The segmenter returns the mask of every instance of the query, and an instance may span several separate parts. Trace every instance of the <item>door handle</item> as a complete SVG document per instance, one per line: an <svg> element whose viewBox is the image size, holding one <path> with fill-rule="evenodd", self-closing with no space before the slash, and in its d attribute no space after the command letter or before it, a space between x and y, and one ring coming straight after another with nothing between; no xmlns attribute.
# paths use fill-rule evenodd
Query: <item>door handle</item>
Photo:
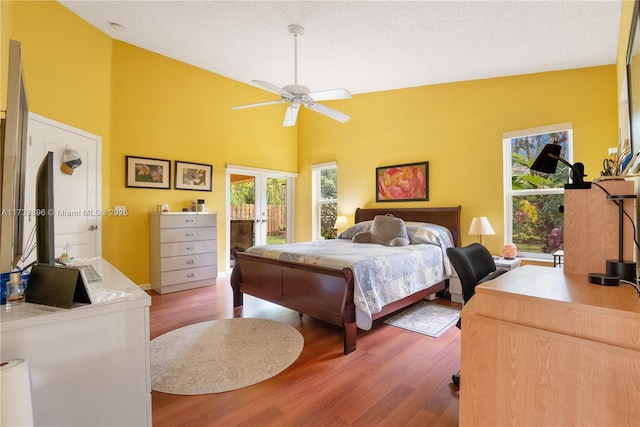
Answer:
<svg viewBox="0 0 640 427"><path fill-rule="evenodd" d="M89 231L93 231L98 229L98 226L96 225L91 225L88 229Z"/></svg>

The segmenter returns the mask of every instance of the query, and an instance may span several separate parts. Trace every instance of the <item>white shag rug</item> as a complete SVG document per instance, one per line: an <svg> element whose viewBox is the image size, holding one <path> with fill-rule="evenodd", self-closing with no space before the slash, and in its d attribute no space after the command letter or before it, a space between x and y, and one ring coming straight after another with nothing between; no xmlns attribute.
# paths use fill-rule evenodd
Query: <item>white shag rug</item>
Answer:
<svg viewBox="0 0 640 427"><path fill-rule="evenodd" d="M219 393L249 386L270 378L283 371L297 359L304 347L304 340L301 334L293 327L280 322L264 319L234 318L198 323L171 331L156 338L151 341L151 379L152 390L173 394L187 395Z"/></svg>
<svg viewBox="0 0 640 427"><path fill-rule="evenodd" d="M387 319L384 323L433 337L437 337L444 333L448 328L456 324L460 316L459 310L433 303L423 301L393 317Z"/></svg>

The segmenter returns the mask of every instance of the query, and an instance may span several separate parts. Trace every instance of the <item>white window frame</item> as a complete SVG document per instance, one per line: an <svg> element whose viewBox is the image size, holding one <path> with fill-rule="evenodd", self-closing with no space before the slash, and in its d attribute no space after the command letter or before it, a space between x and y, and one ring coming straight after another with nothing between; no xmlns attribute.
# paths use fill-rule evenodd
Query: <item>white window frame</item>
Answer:
<svg viewBox="0 0 640 427"><path fill-rule="evenodd" d="M339 201L336 199L321 200L321 171L329 169L337 169L337 162L334 161L326 163L311 165L312 175L312 240L318 240L322 239L321 230L321 207L323 204L336 203Z"/></svg>
<svg viewBox="0 0 640 427"><path fill-rule="evenodd" d="M512 162L511 139L519 137L563 131L567 131L569 136L567 143L567 153L562 153L564 159L573 164L573 127L571 122L513 131L503 133L503 174L504 180L503 184L504 194L504 243L511 243L513 236L513 196L539 195L564 194L564 188L520 190L512 190ZM541 259L553 259L551 254L534 253L528 252L523 254L528 258Z"/></svg>

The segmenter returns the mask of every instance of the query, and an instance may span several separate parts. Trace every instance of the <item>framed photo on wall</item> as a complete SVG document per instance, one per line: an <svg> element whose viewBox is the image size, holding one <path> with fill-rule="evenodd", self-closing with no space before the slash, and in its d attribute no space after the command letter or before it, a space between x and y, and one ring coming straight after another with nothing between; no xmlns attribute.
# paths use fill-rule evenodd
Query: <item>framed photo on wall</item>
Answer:
<svg viewBox="0 0 640 427"><path fill-rule="evenodd" d="M175 189L185 190L208 191L212 191L212 165L192 163L180 161L175 161Z"/></svg>
<svg viewBox="0 0 640 427"><path fill-rule="evenodd" d="M148 188L157 189L170 189L171 162L168 160L130 156L126 156L126 187Z"/></svg>
<svg viewBox="0 0 640 427"><path fill-rule="evenodd" d="M376 168L376 202L401 201L429 201L428 182L429 162L424 161L422 162L380 167Z"/></svg>

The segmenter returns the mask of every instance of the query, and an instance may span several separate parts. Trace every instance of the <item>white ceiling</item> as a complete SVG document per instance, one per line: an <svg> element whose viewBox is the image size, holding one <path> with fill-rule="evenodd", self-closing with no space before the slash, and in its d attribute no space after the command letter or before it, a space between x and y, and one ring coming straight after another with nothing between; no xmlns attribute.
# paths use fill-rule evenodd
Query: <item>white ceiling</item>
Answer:
<svg viewBox="0 0 640 427"><path fill-rule="evenodd" d="M250 83L254 79L267 81L280 87L294 83L293 39L286 27L293 23L304 26L306 32L298 41L298 83L307 86L313 91L345 87L354 94L449 82L611 64L616 62L621 6L621 0L487 1L106 1L83 1L59 0L60 3L111 37L242 82ZM109 22L121 24L126 30L115 31Z"/></svg>

